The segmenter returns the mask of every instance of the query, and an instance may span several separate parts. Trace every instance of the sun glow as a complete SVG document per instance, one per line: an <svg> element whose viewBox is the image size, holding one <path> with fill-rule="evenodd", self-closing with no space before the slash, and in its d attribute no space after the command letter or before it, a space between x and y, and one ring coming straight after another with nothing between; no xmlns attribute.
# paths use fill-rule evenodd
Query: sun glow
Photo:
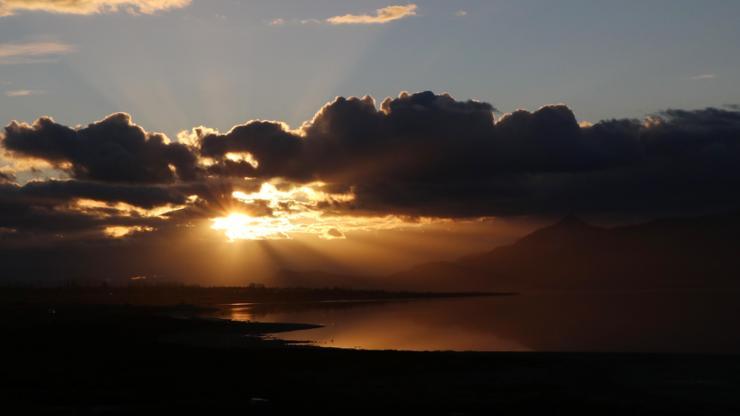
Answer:
<svg viewBox="0 0 740 416"><path fill-rule="evenodd" d="M255 169L259 167L259 162L251 153L247 152L229 152L225 154L225 158L233 162L245 162L251 165Z"/></svg>
<svg viewBox="0 0 740 416"><path fill-rule="evenodd" d="M290 187L288 190L281 190L272 183L263 183L259 191L248 194L240 191L236 191L232 193L232 197L244 203L251 204L259 201L263 201L267 202L267 206L282 213L286 213L289 211L307 211L317 208L323 203L346 203L354 200L354 194L350 193L329 193L322 190L327 185L321 182L317 182L306 185Z"/></svg>
<svg viewBox="0 0 740 416"><path fill-rule="evenodd" d="M110 226L104 228L103 232L108 236L112 238L122 238L136 232L150 232L154 230L154 227L140 226Z"/></svg>
<svg viewBox="0 0 740 416"><path fill-rule="evenodd" d="M246 240L289 239L292 234L309 234L325 240L340 240L346 238L345 232L385 230L419 226L441 221L428 218L404 218L392 215L380 216L344 215L337 212L352 203L356 196L352 193L329 193L326 183L316 182L304 185L278 185L271 183L263 183L258 191L248 193L241 191L234 191L231 196L239 206L225 216L212 219L211 229L223 232L229 241ZM250 214L255 210L268 211L262 215Z"/></svg>
<svg viewBox="0 0 740 416"><path fill-rule="evenodd" d="M115 213L115 215L129 217L162 218L166 217L166 215L185 208L185 205L166 204L149 209L145 209L121 202L113 203L81 198L76 200L72 205L75 210L81 212L86 213L95 214L103 218L108 217ZM192 195L188 197L188 202L193 202L198 196Z"/></svg>
<svg viewBox="0 0 740 416"><path fill-rule="evenodd" d="M288 232L294 231L294 227L287 218L265 217L253 217L245 214L237 213L233 213L225 217L217 218L213 219L212 229L219 231L223 231L227 238L231 241L248 239L252 240L271 239L280 239L289 238Z"/></svg>

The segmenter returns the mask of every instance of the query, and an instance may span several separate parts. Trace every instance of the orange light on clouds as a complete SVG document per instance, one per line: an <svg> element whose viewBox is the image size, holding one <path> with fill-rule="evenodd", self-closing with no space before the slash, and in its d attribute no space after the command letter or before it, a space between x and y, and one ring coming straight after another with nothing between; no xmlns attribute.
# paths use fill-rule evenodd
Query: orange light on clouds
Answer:
<svg viewBox="0 0 740 416"><path fill-rule="evenodd" d="M326 191L326 183L316 182L304 185L289 186L282 189L272 183L267 182L262 184L258 191L250 193L236 191L232 193L232 198L247 207L259 205L266 206L270 211L270 215L250 215L237 209L222 217L213 218L211 228L222 232L230 241L247 240L290 239L292 234L309 234L325 240L345 240L345 232L362 231L389 230L449 221L444 219L418 218L412 219L391 215L380 216L340 215L325 208L354 202L356 196L351 193L333 193Z"/></svg>
<svg viewBox="0 0 740 416"><path fill-rule="evenodd" d="M111 226L105 228L104 231L105 234L112 238L122 238L132 233L137 232L150 232L154 230L154 227L136 226Z"/></svg>
<svg viewBox="0 0 740 416"><path fill-rule="evenodd" d="M169 214L185 208L185 205L166 204L149 209L134 206L123 202L109 203L90 199L80 198L75 201L72 205L73 209L78 212L94 214L103 218L111 216L110 211L115 212L116 215L128 217L157 218L164 218ZM193 199L192 195L188 200L192 203Z"/></svg>
<svg viewBox="0 0 740 416"><path fill-rule="evenodd" d="M123 11L133 14L139 13L144 14L152 14L161 11L186 7L190 4L192 0L65 0L3 0L0 4L0 16L6 16L22 11L38 11L51 13L87 15L91 14Z"/></svg>
<svg viewBox="0 0 740 416"><path fill-rule="evenodd" d="M336 16L326 19L327 22L334 25L369 24L383 24L416 15L416 11L418 7L416 4L409 4L407 5L393 5L382 8L376 10L375 14L348 14L340 16Z"/></svg>
<svg viewBox="0 0 740 416"><path fill-rule="evenodd" d="M259 162L251 153L247 152L229 152L225 154L225 158L231 161L236 162L245 162L251 165L255 169L259 167Z"/></svg>
<svg viewBox="0 0 740 416"><path fill-rule="evenodd" d="M248 240L276 239L289 238L289 232L294 231L294 227L287 218L263 217L253 217L248 215L237 213L233 213L227 216L213 219L212 229L223 232L230 241L250 239Z"/></svg>

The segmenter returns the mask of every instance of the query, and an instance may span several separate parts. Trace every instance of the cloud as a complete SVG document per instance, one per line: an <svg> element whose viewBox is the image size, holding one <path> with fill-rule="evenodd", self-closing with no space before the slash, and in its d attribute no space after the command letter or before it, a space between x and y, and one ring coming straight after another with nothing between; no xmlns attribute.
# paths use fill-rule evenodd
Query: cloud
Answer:
<svg viewBox="0 0 740 416"><path fill-rule="evenodd" d="M320 236L321 239L329 240L342 239L346 239L346 237L344 233L343 233L339 230L335 228L329 228L322 234Z"/></svg>
<svg viewBox="0 0 740 416"><path fill-rule="evenodd" d="M124 113L116 113L82 128L72 128L58 124L48 117L39 118L31 125L14 121L5 127L2 143L6 150L17 157L26 157L44 160L67 171L75 178L113 182L144 183L170 183L176 179L193 180L197 175L197 158L187 146L179 143L170 143L167 137L159 133L150 133L133 123L130 116Z"/></svg>
<svg viewBox="0 0 740 416"><path fill-rule="evenodd" d="M312 18L306 19L292 19L276 18L265 22L270 26L278 27L282 26L291 25L320 25L325 23L324 21L317 19Z"/></svg>
<svg viewBox="0 0 740 416"><path fill-rule="evenodd" d="M0 175L0 229L16 230L3 238L55 241L59 232L66 238L138 238L142 233L155 236L173 229L186 229L196 222L219 219L217 226L235 238L284 238L293 233L306 233L322 238L342 238L359 230L397 229L410 224L487 217L576 213L636 217L740 209L740 115L737 108L689 110L670 109L641 119L614 119L582 124L565 104L548 105L534 111L518 110L501 116L491 104L473 100L458 100L449 95L422 92L384 99L379 105L372 97L339 97L320 108L313 118L296 130L279 121L252 120L223 133L203 126L177 136L185 142L170 142L165 135L146 131L121 112L85 126L67 127L43 116L32 124L13 122L6 127L0 141L12 165L24 160L41 160L65 172L66 176L18 184L12 174Z"/></svg>
<svg viewBox="0 0 740 416"><path fill-rule="evenodd" d="M117 208L113 205L100 204L94 211L74 203L74 199L90 192L85 184L73 184L68 188L66 183L47 182L49 183L33 183L23 186L12 184L0 184L0 227L16 230L21 238L34 234L53 233L61 231L67 231L88 232L108 225L131 225L144 224L151 225L158 222L162 222L163 218L156 217L146 218Z"/></svg>
<svg viewBox="0 0 740 416"><path fill-rule="evenodd" d="M372 98L338 98L325 106L296 132L281 123L257 121L238 126L225 135L210 131L199 136L202 154L214 160L211 170L214 174L255 177L264 179L283 178L296 182L321 181L337 192L351 191L355 197L343 208L359 213L441 217L465 217L511 215L539 215L562 212L657 212L701 210L740 205L740 196L728 191L740 183L740 112L710 108L696 111L670 110L639 120L608 120L592 124L580 124L567 105L550 105L533 112L521 110L494 119L494 106L476 101L458 101L448 95L425 92L387 99L377 108ZM224 157L229 151L250 153L259 165L232 164Z"/></svg>
<svg viewBox="0 0 740 416"><path fill-rule="evenodd" d="M54 204L65 203L78 199L82 199L114 204L123 203L145 209L152 209L159 206L168 205L184 205L188 199L188 193L195 190L189 187L173 187L175 186L109 184L97 182L70 180L47 180L30 182L22 186L17 186L12 190L23 197L38 202L43 201Z"/></svg>
<svg viewBox="0 0 740 416"><path fill-rule="evenodd" d="M15 181L16 180L15 176L11 173L5 172L0 171L0 183L11 183Z"/></svg>
<svg viewBox="0 0 740 416"><path fill-rule="evenodd" d="M541 216L573 212L607 219L648 218L740 209L740 108L731 106L693 110L670 109L639 119L612 119L582 124L566 104L548 105L533 111L520 110L501 115L492 104L430 92L402 93L379 103L370 97L339 97L319 108L313 118L294 130L280 121L253 120L223 132L201 126L178 135L178 143L135 124L129 115L120 112L85 126L69 127L43 116L32 124L13 122L6 127L0 139L5 166L0 172L0 251L6 276L27 279L36 276L93 276L104 270L130 277L166 267L192 274L192 262L208 263L219 256L215 239L232 238L268 239L285 238L353 239L357 233L442 225L452 227L490 217ZM27 162L44 161L62 171L31 182L12 171ZM180 253L180 242L190 247L187 255L171 253ZM141 270L142 259L150 260L149 269ZM208 275L212 268L197 269Z"/></svg>
<svg viewBox="0 0 740 416"><path fill-rule="evenodd" d="M47 61L52 57L71 53L76 50L75 46L66 43L55 41L34 41L36 42L14 43L0 43L0 64L14 64L29 63L41 61Z"/></svg>
<svg viewBox="0 0 740 416"><path fill-rule="evenodd" d="M12 15L22 11L38 11L51 13L84 15L125 11L134 14L152 14L156 12L186 7L190 4L192 0L60 0L0 0L0 16Z"/></svg>
<svg viewBox="0 0 740 416"><path fill-rule="evenodd" d="M208 169L213 173L230 176L254 176L259 175L263 177L282 176L288 176L294 178L308 179L308 175L298 158L301 156L302 146L299 138L288 130L288 126L280 122L264 121L253 121L246 124L237 126L224 135L212 130L200 130L200 149L203 156L215 159L217 162ZM259 164L257 168L246 160L240 161L235 161L226 157L228 153L237 153L247 152L257 159ZM296 163L290 163L291 158Z"/></svg>
<svg viewBox="0 0 740 416"><path fill-rule="evenodd" d="M26 89L22 90L14 90L8 91L4 94L8 97L24 97L36 95L40 95L45 94L45 91L41 90L31 90Z"/></svg>
<svg viewBox="0 0 740 416"><path fill-rule="evenodd" d="M416 15L417 5L413 4L406 5L393 5L378 9L374 15L364 14L366 15L359 15L349 14L340 16L336 16L325 19L328 23L336 25L359 24L383 24Z"/></svg>
<svg viewBox="0 0 740 416"><path fill-rule="evenodd" d="M711 73L707 73L705 74L701 74L693 76L690 77L691 80L702 80L713 79L717 78L716 74Z"/></svg>

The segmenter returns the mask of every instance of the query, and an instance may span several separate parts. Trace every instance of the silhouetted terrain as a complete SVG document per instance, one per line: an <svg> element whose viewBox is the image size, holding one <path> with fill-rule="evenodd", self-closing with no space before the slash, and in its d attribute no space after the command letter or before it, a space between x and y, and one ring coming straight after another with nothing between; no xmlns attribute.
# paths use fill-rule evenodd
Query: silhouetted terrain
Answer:
<svg viewBox="0 0 740 416"><path fill-rule="evenodd" d="M253 285L242 287L206 287L183 285L78 286L73 285L62 287L0 287L0 306L52 305L142 305L151 306L196 305L205 306L234 303L252 303L271 304L334 301L340 300L355 301L459 297L508 295L512 293L456 292L425 292L370 290L360 290L325 286L321 288L293 287L268 287L260 285Z"/></svg>
<svg viewBox="0 0 740 416"><path fill-rule="evenodd" d="M393 275L388 280L405 288L424 287L439 290L502 290L525 291L552 290L616 290L621 291L667 289L720 289L740 286L740 212L722 215L659 220L637 225L609 228L590 225L574 216L569 216L557 223L529 234L514 244L497 248L489 252L465 257L456 261L427 263Z"/></svg>
<svg viewBox="0 0 740 416"><path fill-rule="evenodd" d="M171 308L116 306L67 306L52 310L40 305L0 309L1 352L4 358L0 381L0 408L6 414L118 415L123 414L431 414L449 415L488 414L591 414L606 415L637 414L728 415L740 412L740 359L736 356L618 354L479 353L370 351L328 349L289 345L282 342L259 339L258 334L307 327L295 324L262 324L168 317Z"/></svg>
<svg viewBox="0 0 740 416"><path fill-rule="evenodd" d="M242 322L193 317L222 303L286 303L300 309L305 302L381 300L477 296L476 291L529 291L546 290L623 291L657 289L685 290L693 294L708 289L737 288L740 215L729 215L667 220L610 229L592 226L572 216L529 235L514 244L450 262L430 263L374 282L397 289L419 287L440 292L251 287L239 288L203 288L177 285L161 286L30 288L0 289L0 350L6 359L0 377L0 407L21 414L190 414L194 413L273 414L544 414L548 413L617 415L632 414L732 415L740 413L740 359L737 355L667 354L418 352L343 350L299 345L263 337L276 332L315 328L307 324ZM619 334L621 325L662 328L662 316L680 323L693 318L734 340L734 327L721 320L679 314L657 303L644 313L621 301L607 312L618 317L595 322L603 329L587 327L577 316L598 311L601 300L587 295L578 309L565 302L538 309L543 301L534 298L534 307L508 316L504 307L480 312L481 317L495 310L499 333L537 347L539 337L563 338L565 344L580 336L602 337L603 331ZM287 281L331 286L334 282L360 282L350 277L321 273L285 272ZM538 323L521 327L537 336L516 337L518 319ZM735 309L724 306L717 314L732 322ZM550 319L553 309L565 312L558 320ZM697 336L688 346L706 341ZM445 331L445 322L440 318L440 331Z"/></svg>

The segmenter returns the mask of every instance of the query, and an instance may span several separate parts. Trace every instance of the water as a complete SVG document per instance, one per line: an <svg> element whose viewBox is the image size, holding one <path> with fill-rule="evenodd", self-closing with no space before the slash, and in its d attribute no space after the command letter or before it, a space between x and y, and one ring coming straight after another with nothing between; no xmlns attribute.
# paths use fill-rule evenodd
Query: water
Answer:
<svg viewBox="0 0 740 416"><path fill-rule="evenodd" d="M321 346L371 349L513 351L582 351L740 353L740 331L737 326L740 315L740 292L701 292L697 293L632 293L532 294L516 296L375 302L323 302L294 305L260 305L238 304L225 306L219 316L235 320L273 322L293 322L321 324L323 328L277 334L280 339L311 342Z"/></svg>

